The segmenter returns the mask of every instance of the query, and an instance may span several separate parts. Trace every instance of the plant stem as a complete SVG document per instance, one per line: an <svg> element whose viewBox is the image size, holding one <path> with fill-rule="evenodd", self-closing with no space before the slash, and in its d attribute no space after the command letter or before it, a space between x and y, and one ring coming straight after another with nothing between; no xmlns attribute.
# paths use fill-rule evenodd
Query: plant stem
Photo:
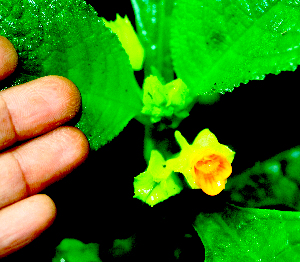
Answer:
<svg viewBox="0 0 300 262"><path fill-rule="evenodd" d="M146 1L142 0L131 0L133 8L135 12L136 22L136 26L140 40L145 50L144 72L146 77L152 74L156 71L163 77L166 83L172 81L174 78L174 74L169 43L170 37L170 25L171 15L174 3L174 0L150 0Z"/></svg>
<svg viewBox="0 0 300 262"><path fill-rule="evenodd" d="M152 150L155 149L154 141L152 137L152 135L153 125L146 125L145 128L144 146L144 158L148 166L150 158L150 155Z"/></svg>
<svg viewBox="0 0 300 262"><path fill-rule="evenodd" d="M171 16L174 4L174 0L131 0L132 5L135 13L136 27L139 38L145 50L144 73L145 78L152 74L162 78L166 84L174 79L174 72L170 49L170 32ZM144 158L148 165L152 149L157 149L162 153L167 152L166 143L162 143L154 138L156 133L158 132L157 128L150 122L148 117L141 115L135 117L137 120L145 125L144 152Z"/></svg>

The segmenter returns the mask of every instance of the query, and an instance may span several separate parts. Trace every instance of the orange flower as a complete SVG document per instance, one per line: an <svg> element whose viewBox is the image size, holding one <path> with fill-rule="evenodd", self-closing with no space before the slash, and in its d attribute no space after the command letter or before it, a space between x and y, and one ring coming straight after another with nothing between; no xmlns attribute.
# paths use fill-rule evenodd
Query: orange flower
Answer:
<svg viewBox="0 0 300 262"><path fill-rule="evenodd" d="M231 165L228 160L217 152L207 152L211 150L206 150L203 157L202 155L200 159L197 155L191 163L192 168L192 174L196 184L208 195L214 195L218 194L225 188L225 184L227 179L232 173L232 169Z"/></svg>
<svg viewBox="0 0 300 262"><path fill-rule="evenodd" d="M175 172L179 172L183 174L191 188L197 189L201 188L207 195L217 195L224 189L227 179L232 172L231 164L233 160L235 152L228 148L227 146L220 144L214 134L209 131L209 129L204 129L196 137L192 145L189 145L179 131L175 131L175 137L181 148L181 151L178 156L167 161L166 162L167 168Z"/></svg>

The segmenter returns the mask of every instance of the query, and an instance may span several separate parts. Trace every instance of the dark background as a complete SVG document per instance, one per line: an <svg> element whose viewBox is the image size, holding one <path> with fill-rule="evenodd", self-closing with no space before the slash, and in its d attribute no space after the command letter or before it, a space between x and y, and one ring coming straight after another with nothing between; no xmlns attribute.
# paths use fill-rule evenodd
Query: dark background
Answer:
<svg viewBox="0 0 300 262"><path fill-rule="evenodd" d="M180 259L184 261L189 261L189 256L197 255L204 259L203 247L192 226L193 218L202 210L218 209L229 199L226 192L212 198L199 191L185 190L180 194L152 208L133 198L133 178L145 170L146 166L143 155L144 126L133 119L120 135L97 152L91 152L86 162L61 181L52 185L42 192L50 196L57 206L57 217L53 225L31 244L1 261L7 262L14 261L50 261L55 254L55 248L63 238L75 238L87 243L95 242L100 244L100 256L103 261L109 261L113 259L109 251L114 239L135 236L135 247L129 261L152 260L156 259L171 261L175 248L180 247L185 250ZM233 163L233 176L254 165L255 161L263 161L282 151L290 148L299 144L299 103L298 92L300 71L295 72L282 72L279 76L267 75L264 81L252 81L235 89L232 93L227 93L221 96L220 101L213 105L197 105L190 111L191 116L184 120L178 128L191 143L200 130L208 128L216 135L220 143L231 146L237 153ZM109 1L87 1L98 11L99 16L103 16L108 20L115 19L115 14L128 15L130 20L134 22L134 15L129 1ZM173 139L173 131L166 131L165 135ZM192 236L187 240L183 240L185 234ZM143 73L139 72L136 76L140 79ZM114 258L114 261L122 260L122 258Z"/></svg>

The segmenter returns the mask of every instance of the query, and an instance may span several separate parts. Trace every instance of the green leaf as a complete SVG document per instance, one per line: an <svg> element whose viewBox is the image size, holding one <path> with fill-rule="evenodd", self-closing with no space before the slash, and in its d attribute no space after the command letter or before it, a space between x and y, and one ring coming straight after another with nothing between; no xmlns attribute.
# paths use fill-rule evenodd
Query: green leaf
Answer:
<svg viewBox="0 0 300 262"><path fill-rule="evenodd" d="M142 94L136 82L129 60L116 35L106 28L94 9L83 0L42 0L30 1L32 0L12 1L0 0L0 35L6 36L14 45L19 55L19 67L13 78L3 84L7 87L25 82L46 75L60 75L66 77L75 83L82 95L82 114L77 126L86 134L92 149L97 149L115 137L142 108Z"/></svg>
<svg viewBox="0 0 300 262"><path fill-rule="evenodd" d="M200 0L177 0L173 13L173 23L171 29L171 50L176 74L183 80L195 95L218 92L231 91L242 83L246 83L250 80L262 80L268 73L277 74L287 70L294 71L300 63L300 0L293 1L287 0L212 0L208 1Z"/></svg>
<svg viewBox="0 0 300 262"><path fill-rule="evenodd" d="M52 260L52 262L64 262L62 261L69 262L101 262L101 259L98 257L99 253L99 244L93 243L85 244L78 240L76 239L66 238L61 241L61 243L57 246L56 250L56 254L55 256Z"/></svg>
<svg viewBox="0 0 300 262"><path fill-rule="evenodd" d="M271 210L267 209L242 208L232 205L228 205L223 212L207 214L200 213L195 220L194 226L205 247L205 262L234 261L254 261L272 261L276 262L287 261L293 262L300 261L300 212Z"/></svg>
<svg viewBox="0 0 300 262"><path fill-rule="evenodd" d="M137 198L146 203L152 207L157 204L181 192L183 188L182 182L181 181L176 174L169 170L166 170L166 162L161 154L157 150L152 150L147 170L134 178L134 198Z"/></svg>
<svg viewBox="0 0 300 262"><path fill-rule="evenodd" d="M230 194L232 202L238 205L247 205L247 207L258 207L280 205L284 205L294 209L299 210L300 192L299 188L300 182L300 147L298 146L285 151L284 151L265 161L260 162L256 162L254 166L239 174L234 175L231 179L228 179L225 190Z"/></svg>

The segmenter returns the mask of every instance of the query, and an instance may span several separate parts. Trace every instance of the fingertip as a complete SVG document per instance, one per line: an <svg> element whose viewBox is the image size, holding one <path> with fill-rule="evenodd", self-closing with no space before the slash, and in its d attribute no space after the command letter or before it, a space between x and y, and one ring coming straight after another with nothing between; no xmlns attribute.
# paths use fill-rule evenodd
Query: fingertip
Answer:
<svg viewBox="0 0 300 262"><path fill-rule="evenodd" d="M35 195L17 202L10 206L3 208L0 213L0 258L4 257L18 250L27 245L35 239L52 224L56 216L56 208L52 200L47 196L42 194L40 195Z"/></svg>
<svg viewBox="0 0 300 262"><path fill-rule="evenodd" d="M62 127L57 130L63 130L67 133L68 133L70 144L72 145L72 149L69 151L74 153L70 159L73 159L74 168L75 168L83 163L86 159L89 153L90 148L89 145L88 141L86 137L82 131L75 127L67 126L69 127Z"/></svg>
<svg viewBox="0 0 300 262"><path fill-rule="evenodd" d="M62 107L57 106L57 110L61 112L61 118L64 122L71 119L79 112L81 104L81 95L79 90L74 83L70 80L62 76L55 75L51 75L40 78L40 81L45 83L44 84L47 88L47 90L51 90L52 95L52 99L49 99L54 105L56 101L59 101L59 105Z"/></svg>
<svg viewBox="0 0 300 262"><path fill-rule="evenodd" d="M50 197L44 194L38 194L30 197L26 199L24 199L28 201L27 206L32 207L31 212L32 218L34 222L35 226L35 228L31 233L31 238L35 239L37 237L44 231L50 227L53 223L56 217L57 213L56 205ZM29 212L30 208L28 208Z"/></svg>
<svg viewBox="0 0 300 262"><path fill-rule="evenodd" d="M59 81L61 81L61 86L66 88L68 90L67 94L68 92L69 97L73 98L73 102L72 104L79 110L81 103L81 95L79 90L75 84L72 81L65 77L56 75L51 75L47 77L56 79L55 78Z"/></svg>
<svg viewBox="0 0 300 262"><path fill-rule="evenodd" d="M76 116L80 109L81 103L81 98L80 93L75 84L66 78L59 76L52 75L39 78L23 84L9 88L9 89L2 91L1 96L4 100L4 106L7 107L6 114L11 122L9 133L15 132L14 136L21 141L48 132L69 121Z"/></svg>
<svg viewBox="0 0 300 262"><path fill-rule="evenodd" d="M6 37L2 36L0 36L0 80L2 80L14 72L17 66L18 62L18 55L16 50L13 45Z"/></svg>
<svg viewBox="0 0 300 262"><path fill-rule="evenodd" d="M86 160L86 159L88 155L90 150L90 146L87 138L83 132L77 128L73 127L76 131L74 132L77 132L79 137L80 144L80 148L82 153L82 161L81 163Z"/></svg>
<svg viewBox="0 0 300 262"><path fill-rule="evenodd" d="M56 217L57 213L56 205L55 204L51 198L47 195L45 194L40 194L33 196L34 202L35 200L38 204L42 214L44 214L44 220L45 218L43 230L49 227L53 222Z"/></svg>

